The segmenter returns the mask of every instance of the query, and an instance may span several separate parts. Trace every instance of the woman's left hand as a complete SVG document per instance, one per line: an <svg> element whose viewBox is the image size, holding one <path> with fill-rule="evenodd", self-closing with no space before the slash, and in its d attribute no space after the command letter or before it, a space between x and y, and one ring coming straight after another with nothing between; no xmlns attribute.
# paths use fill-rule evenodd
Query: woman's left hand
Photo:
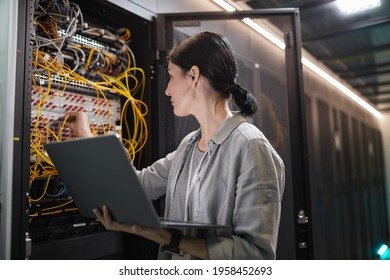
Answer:
<svg viewBox="0 0 390 280"><path fill-rule="evenodd" d="M135 234L153 241L158 243L163 246L169 244L171 237L171 233L164 229L159 229L147 227L143 227L138 225L123 224L116 221L111 217L109 209L107 206L103 206L103 214L98 208L92 209L98 219L104 226L108 230L118 231L122 231L128 233Z"/></svg>

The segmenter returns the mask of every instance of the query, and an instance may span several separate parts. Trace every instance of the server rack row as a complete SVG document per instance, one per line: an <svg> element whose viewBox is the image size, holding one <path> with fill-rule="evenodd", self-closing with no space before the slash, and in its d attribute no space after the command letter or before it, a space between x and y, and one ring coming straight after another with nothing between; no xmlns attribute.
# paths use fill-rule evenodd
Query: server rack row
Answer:
<svg viewBox="0 0 390 280"><path fill-rule="evenodd" d="M309 153L309 159L311 163L311 195L314 257L318 259L377 259L376 252L382 244L387 243L389 237L385 196L384 170L381 131L376 127L375 122L359 120L359 116L352 113L344 108L337 108L334 103L307 95L306 96L306 105L309 111L308 125L311 129L308 135L311 149Z"/></svg>
<svg viewBox="0 0 390 280"><path fill-rule="evenodd" d="M313 255L315 259L373 259L377 258L376 252L383 243L387 243L389 239L386 198L382 137L378 119L363 109L357 104L339 92L331 85L323 82L322 78L313 74L309 69L304 68L305 102L307 118L310 171L310 186L312 217L313 249Z"/></svg>

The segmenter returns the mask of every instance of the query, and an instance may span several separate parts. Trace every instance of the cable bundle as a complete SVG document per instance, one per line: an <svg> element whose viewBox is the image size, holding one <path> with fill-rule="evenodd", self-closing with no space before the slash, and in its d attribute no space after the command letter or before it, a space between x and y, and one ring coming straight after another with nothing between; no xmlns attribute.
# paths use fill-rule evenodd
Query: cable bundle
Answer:
<svg viewBox="0 0 390 280"><path fill-rule="evenodd" d="M136 155L140 153L146 143L148 136L147 126L145 117L148 112L148 107L142 100L144 95L145 83L145 74L143 70L136 66L136 59L129 45L131 34L130 30L126 28L120 28L114 32L97 27L91 27L86 24L79 6L66 0L59 1L53 0L47 1L40 0L35 2L32 61L32 88L30 152L31 161L30 172L30 192L36 180L47 180L40 196L29 199L30 204L39 203L45 196L56 199L60 194L48 194L49 181L58 176L58 172L44 150L44 144L54 141L61 141L74 138L72 132L65 126L66 120L59 120L66 112L83 110L88 114L91 125L91 131L96 135L104 135L110 133L118 133L128 151L130 158L134 161ZM65 191L61 190L61 195L66 195ZM38 215L30 214L31 218ZM59 213L56 209L53 214Z"/></svg>

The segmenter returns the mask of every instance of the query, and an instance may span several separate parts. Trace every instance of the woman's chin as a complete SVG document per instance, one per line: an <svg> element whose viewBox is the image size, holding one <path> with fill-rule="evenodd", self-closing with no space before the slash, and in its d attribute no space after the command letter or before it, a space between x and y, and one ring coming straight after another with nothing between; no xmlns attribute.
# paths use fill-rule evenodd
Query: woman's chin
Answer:
<svg viewBox="0 0 390 280"><path fill-rule="evenodd" d="M175 116L180 117L185 117L191 115L185 112L181 112L180 110L176 110L174 109L173 111L175 115Z"/></svg>

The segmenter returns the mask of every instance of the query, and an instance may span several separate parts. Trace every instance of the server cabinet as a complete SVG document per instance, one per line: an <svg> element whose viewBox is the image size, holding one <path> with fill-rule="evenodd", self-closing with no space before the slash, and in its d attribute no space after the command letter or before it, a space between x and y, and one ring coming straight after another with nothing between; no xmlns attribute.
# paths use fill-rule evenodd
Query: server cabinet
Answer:
<svg viewBox="0 0 390 280"><path fill-rule="evenodd" d="M104 259L108 258L145 259L155 259L156 246L144 239L116 232L108 232L92 219L81 217L66 188L47 157L43 148L44 143L69 139L74 137L59 119L69 111L85 110L90 120L92 131L96 134L119 133L124 141L138 168L152 163L152 138L149 127L151 116L144 113L151 101L150 68L154 56L152 47L153 23L106 1L79 1L42 1L24 0L19 3L19 17L17 70L19 79L16 85L15 120L15 134L13 180L13 211L11 245L11 259ZM138 135L132 135L133 131L138 131Z"/></svg>
<svg viewBox="0 0 390 280"><path fill-rule="evenodd" d="M98 34L88 38L95 42L104 41L106 33L127 26L132 32L131 43L138 65L143 68L145 75L144 103L150 108L147 117L149 139L141 153L135 156L140 167L145 166L175 149L181 137L197 125L192 118L180 119L174 117L169 101L164 94L166 83L166 54L170 47L186 36L203 28L222 32L232 43L233 48L237 52L241 83L251 89L264 106L262 112L249 121L260 127L281 155L286 165L286 186L282 204L282 216L277 255L278 259L307 259L312 257L310 222L310 206L308 202L308 169L304 120L302 72L301 66L299 14L297 9L264 10L232 13L218 13L159 15L156 22L145 20L106 1L97 0L92 3L81 1L73 1L83 13L83 20L98 30ZM37 20L36 9L40 8L36 1L21 1L21 12L25 20L21 25L23 37L20 41L19 72L24 81L18 84L15 114L15 135L21 140L15 145L14 188L13 230L12 245L12 259L104 259L109 258L124 259L152 259L156 257L156 245L134 236L104 230L101 226L78 215L77 210L64 208L50 218L43 217L42 205L34 205L32 198L36 199L41 191L51 187L48 178L40 184L34 192L31 187L31 128L37 112L34 103L41 101L34 98L37 88L49 86L43 77L38 84L34 84L34 41L36 29L32 28ZM241 21L246 18L253 20L268 20L282 30L283 51L263 39ZM243 30L253 44L248 50L253 57L247 57L240 48L235 34ZM82 100L83 91L74 89L76 94L70 97ZM43 21L42 33L50 33L49 23ZM90 63L95 56L89 49L85 58ZM120 96L117 103L124 107L126 100ZM272 61L262 52L268 52L277 62ZM162 211L163 207L158 200L155 207ZM61 191L62 185L57 184L53 188ZM234 22L228 29L224 24ZM130 133L132 126L125 130ZM42 60L49 59L42 55ZM50 51L55 54L58 50Z"/></svg>

